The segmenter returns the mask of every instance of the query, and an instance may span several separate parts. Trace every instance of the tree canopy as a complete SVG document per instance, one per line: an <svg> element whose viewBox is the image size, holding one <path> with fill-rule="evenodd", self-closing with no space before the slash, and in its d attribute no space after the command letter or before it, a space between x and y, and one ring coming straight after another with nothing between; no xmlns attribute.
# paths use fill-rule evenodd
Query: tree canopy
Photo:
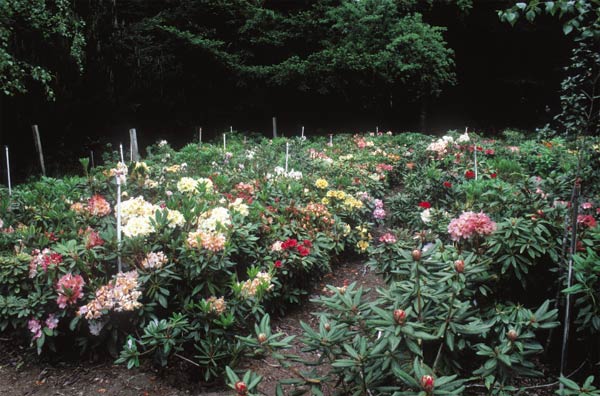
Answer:
<svg viewBox="0 0 600 396"><path fill-rule="evenodd" d="M74 12L71 1L66 0L0 0L0 87L3 94L9 96L27 92L33 81L40 84L46 95L50 99L54 97L53 82L57 77L57 65L59 61L56 56L57 52L63 52L69 55L80 70L83 66L83 50L85 41L82 31L84 23Z"/></svg>

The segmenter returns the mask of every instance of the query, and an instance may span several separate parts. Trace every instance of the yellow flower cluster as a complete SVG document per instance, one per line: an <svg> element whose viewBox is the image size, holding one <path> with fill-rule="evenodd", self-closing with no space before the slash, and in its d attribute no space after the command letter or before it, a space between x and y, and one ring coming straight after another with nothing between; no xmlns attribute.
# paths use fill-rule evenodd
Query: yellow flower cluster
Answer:
<svg viewBox="0 0 600 396"><path fill-rule="evenodd" d="M329 185L329 183L324 179L320 178L315 181L315 186L320 189L326 189Z"/></svg>
<svg viewBox="0 0 600 396"><path fill-rule="evenodd" d="M363 202L353 197L349 196L344 200L344 206L349 209L360 209L364 206Z"/></svg>
<svg viewBox="0 0 600 396"><path fill-rule="evenodd" d="M195 179L188 177L183 177L178 181L177 186L177 188L179 192L184 193L195 193L198 185L198 181Z"/></svg>
<svg viewBox="0 0 600 396"><path fill-rule="evenodd" d="M330 198L334 198L339 200L343 200L345 199L347 195L344 191L340 190L329 190L326 195L326 197Z"/></svg>
<svg viewBox="0 0 600 396"><path fill-rule="evenodd" d="M369 242L364 240L359 240L361 241L357 242L357 246L361 252L365 252L369 246Z"/></svg>
<svg viewBox="0 0 600 396"><path fill-rule="evenodd" d="M356 226L355 229L357 232L360 239L357 243L356 247L357 246L361 252L365 252L369 246L369 242L372 238L372 236L369 232L369 229L365 226Z"/></svg>
<svg viewBox="0 0 600 396"><path fill-rule="evenodd" d="M176 173L180 172L181 168L182 167L178 164L174 164L174 165L167 167L164 168L165 172L170 173Z"/></svg>

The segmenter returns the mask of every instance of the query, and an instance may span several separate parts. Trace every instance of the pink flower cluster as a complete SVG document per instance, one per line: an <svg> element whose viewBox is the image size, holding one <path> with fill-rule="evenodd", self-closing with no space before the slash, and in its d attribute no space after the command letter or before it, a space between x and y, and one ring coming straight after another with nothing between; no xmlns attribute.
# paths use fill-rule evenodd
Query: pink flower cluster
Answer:
<svg viewBox="0 0 600 396"><path fill-rule="evenodd" d="M75 304L77 300L83 296L82 291L83 287L85 283L81 275L74 275L69 273L62 276L57 283L56 288L58 295L57 302L59 307L63 309L67 307L67 305L71 305Z"/></svg>
<svg viewBox="0 0 600 396"><path fill-rule="evenodd" d="M380 172L387 171L391 171L393 170L393 166L388 164L381 163L377 165L376 166L376 171L382 173Z"/></svg>
<svg viewBox="0 0 600 396"><path fill-rule="evenodd" d="M95 247L104 245L104 240L100 236L98 232L94 231L90 226L86 230L80 229L78 233L79 235L83 235L86 249L91 249Z"/></svg>
<svg viewBox="0 0 600 396"><path fill-rule="evenodd" d="M91 215L101 217L108 215L111 211L110 205L105 198L97 194L93 196L88 200L87 210Z"/></svg>
<svg viewBox="0 0 600 396"><path fill-rule="evenodd" d="M32 334L33 341L41 337L43 329L42 324L38 319L32 318L28 322L28 328ZM53 314L49 314L45 322L45 327L51 330L55 329L58 325L59 319Z"/></svg>
<svg viewBox="0 0 600 396"><path fill-rule="evenodd" d="M458 241L462 239L468 239L477 236L483 236L492 234L496 229L496 223L491 220L484 212L477 213L469 211L470 212L464 212L457 218L452 220L448 226L448 231L452 240L454 241Z"/></svg>
<svg viewBox="0 0 600 396"><path fill-rule="evenodd" d="M385 210L383 209L384 205L383 201L379 199L375 199L374 201L375 207L375 211L374 209L373 215L375 219L380 219L380 220L385 218L386 214Z"/></svg>
<svg viewBox="0 0 600 396"><path fill-rule="evenodd" d="M386 233L381 236L380 236L379 240L381 243L392 244L397 242L397 240L395 236L392 234L390 233Z"/></svg>
<svg viewBox="0 0 600 396"><path fill-rule="evenodd" d="M39 249L35 249L31 252L33 257L29 265L29 277L32 278L36 276L39 267L41 267L45 273L51 265L56 266L62 263L63 259L62 255L58 253L54 252L47 248L46 248L41 251Z"/></svg>

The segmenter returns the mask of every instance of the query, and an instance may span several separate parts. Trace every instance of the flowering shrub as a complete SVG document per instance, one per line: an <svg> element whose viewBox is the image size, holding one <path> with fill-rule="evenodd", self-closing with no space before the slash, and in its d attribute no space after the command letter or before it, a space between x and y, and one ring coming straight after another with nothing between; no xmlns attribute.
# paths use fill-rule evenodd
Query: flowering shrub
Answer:
<svg viewBox="0 0 600 396"><path fill-rule="evenodd" d="M496 223L492 221L485 213L464 212L457 218L452 220L448 226L448 232L452 240L457 241L471 239L477 237L483 237L492 234L496 229Z"/></svg>
<svg viewBox="0 0 600 396"><path fill-rule="evenodd" d="M145 161L126 165L110 161L81 177L42 180L16 187L11 198L0 188L0 329L30 340L40 353L49 350L56 339L77 337L82 348L109 342L112 350L122 344L118 361L132 368L146 355L162 366L182 357L197 364L198 377L209 383L222 376L226 367L234 367L241 354L270 353L288 345L286 338L270 332L267 313L284 312L289 304L301 303L319 277L335 268L335 262L363 257L390 282L373 303L364 301L361 289L351 284L332 288L322 302L318 328L304 326L306 347L331 362L318 381L340 382L348 395L374 388L381 394L460 394L474 378L487 386L491 394L506 392L520 375L534 375L530 356L542 350L537 338L539 332L557 325L557 311L545 301L567 286L563 268L566 258L563 247L565 217L577 206L574 280L566 292L573 297L575 325L591 344L598 329L597 254L598 193L594 166L581 166L582 205L569 205L578 157L569 151L569 143L556 141L551 147L532 141L490 141L476 135L452 133L437 141L418 134L337 136L330 147L325 140L278 139L246 142L239 135L228 136L227 154L219 146L190 144L177 151L164 142L149 148ZM227 375L235 392L255 392L256 376L241 377ZM296 380L297 388L319 386L312 374ZM122 239L117 238L117 219L120 212ZM121 189L121 205L117 204L117 179ZM243 338L256 324L258 334ZM546 276L556 282L530 282ZM549 159L537 157L537 151L549 154ZM290 154L285 165L286 142Z"/></svg>

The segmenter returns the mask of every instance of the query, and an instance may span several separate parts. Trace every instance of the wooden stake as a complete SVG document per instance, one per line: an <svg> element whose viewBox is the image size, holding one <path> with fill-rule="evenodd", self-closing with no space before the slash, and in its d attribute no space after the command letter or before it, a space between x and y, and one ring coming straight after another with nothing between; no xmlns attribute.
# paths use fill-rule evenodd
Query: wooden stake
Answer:
<svg viewBox="0 0 600 396"><path fill-rule="evenodd" d="M91 167L93 168L95 167L94 158L94 154L92 150L90 151Z"/></svg>
<svg viewBox="0 0 600 396"><path fill-rule="evenodd" d="M32 128L36 149L38 153L41 167L43 176L46 176L46 172L44 159L42 147L39 130L37 125L33 125Z"/></svg>
<svg viewBox="0 0 600 396"><path fill-rule="evenodd" d="M140 158L138 146L137 135L136 130L137 129L133 128L129 130L130 138L130 158L132 162L138 162Z"/></svg>
<svg viewBox="0 0 600 396"><path fill-rule="evenodd" d="M272 117L273 136L273 138L277 138L277 122L276 117Z"/></svg>

